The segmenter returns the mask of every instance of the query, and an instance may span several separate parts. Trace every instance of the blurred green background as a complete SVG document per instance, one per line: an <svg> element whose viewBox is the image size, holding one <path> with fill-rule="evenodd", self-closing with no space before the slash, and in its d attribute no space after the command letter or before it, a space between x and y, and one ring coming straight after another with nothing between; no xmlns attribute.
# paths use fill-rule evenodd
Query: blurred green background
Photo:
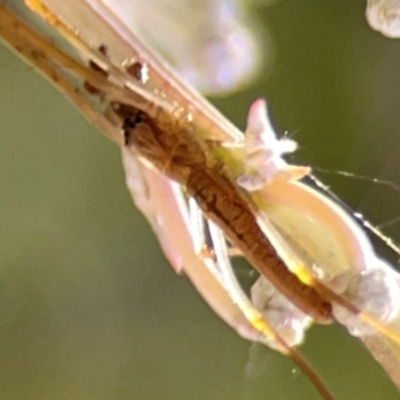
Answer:
<svg viewBox="0 0 400 400"><path fill-rule="evenodd" d="M133 206L125 186L119 150L88 125L58 92L5 48L0 47L0 399L167 400L197 400L320 399L314 389L291 361L274 352L241 339L213 314L186 279L175 275L161 253L157 242L148 225ZM400 182L400 111L400 42L386 39L369 29L364 18L365 0L286 0L268 8L256 9L274 44L275 60L270 74L245 91L214 103L242 129L249 105L257 96L267 96L277 131L287 131L302 145L293 158L297 162L333 171L343 170L395 182ZM312 328L302 350L339 399L399 399L400 395L360 344L338 327ZM380 225L399 218L399 191L390 191L383 185L346 178L330 173L321 176L345 201ZM392 224L387 231L396 239L400 239L398 225Z"/></svg>

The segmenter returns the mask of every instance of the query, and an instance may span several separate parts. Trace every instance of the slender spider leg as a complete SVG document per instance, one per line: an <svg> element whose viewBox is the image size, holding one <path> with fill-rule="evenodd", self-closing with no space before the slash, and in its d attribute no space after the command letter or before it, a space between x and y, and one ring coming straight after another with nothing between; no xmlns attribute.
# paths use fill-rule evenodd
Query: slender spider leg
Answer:
<svg viewBox="0 0 400 400"><path fill-rule="evenodd" d="M241 287L234 273L232 265L229 258L226 239L221 229L211 221L207 221L213 245L213 248L217 262L221 271L223 282L234 301L239 307L254 327L260 331L260 341L288 356L298 365L314 385L324 399L333 399L333 397L324 384L304 359L285 339L294 339L293 332L289 332L284 329L280 329L279 332L274 329L280 325L271 326L269 322L264 316L253 304ZM287 315L284 307L279 311L283 311L277 319L282 321L282 317L286 314L284 320L287 321ZM298 323L291 326L293 327L299 328ZM284 298L279 293L279 297Z"/></svg>

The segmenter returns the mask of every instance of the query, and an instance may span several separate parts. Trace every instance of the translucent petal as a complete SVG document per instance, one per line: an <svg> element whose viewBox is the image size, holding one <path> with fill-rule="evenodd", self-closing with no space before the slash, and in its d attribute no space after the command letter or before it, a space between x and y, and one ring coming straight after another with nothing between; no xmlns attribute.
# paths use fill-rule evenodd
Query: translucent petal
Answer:
<svg viewBox="0 0 400 400"><path fill-rule="evenodd" d="M270 282L261 276L251 288L251 298L253 303L262 313L265 319L282 339L291 347L301 344L304 338L305 331L312 321L310 317L297 308L288 300L276 290ZM274 343L270 341L269 346L274 348Z"/></svg>
<svg viewBox="0 0 400 400"><path fill-rule="evenodd" d="M133 157L127 150L123 149L122 155L128 188L136 205L149 221L159 241L166 256L176 272L185 273L212 309L225 321L242 336L249 340L257 340L259 333L251 326L235 303L231 299L227 291L220 281L218 276L214 272L213 265L210 265L195 252L185 209L179 202L179 197L174 189L174 183L167 178L155 171L145 167Z"/></svg>
<svg viewBox="0 0 400 400"><path fill-rule="evenodd" d="M400 316L400 279L383 261L376 259L374 268L360 273L356 275L350 280L347 289L342 294L361 310L374 318L382 324L387 325L391 323ZM334 315L339 322L346 326L350 333L355 336L361 336L374 334L375 330L369 325L359 319L352 313L334 303Z"/></svg>

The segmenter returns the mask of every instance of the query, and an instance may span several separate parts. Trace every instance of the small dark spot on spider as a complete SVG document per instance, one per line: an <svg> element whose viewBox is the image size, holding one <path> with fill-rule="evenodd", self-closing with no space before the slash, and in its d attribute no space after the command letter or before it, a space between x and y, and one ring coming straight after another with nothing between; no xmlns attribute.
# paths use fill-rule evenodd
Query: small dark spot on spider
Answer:
<svg viewBox="0 0 400 400"><path fill-rule="evenodd" d="M131 134L130 130L124 129L123 134L124 142L124 146L129 146L130 142L130 132Z"/></svg>
<svg viewBox="0 0 400 400"><path fill-rule="evenodd" d="M105 44L101 44L98 48L98 50L102 55L107 56L107 52L108 50L106 45Z"/></svg>
<svg viewBox="0 0 400 400"><path fill-rule="evenodd" d="M137 125L143 122L143 117L139 114L135 115L126 117L122 125L122 128L124 136L124 145L127 146L130 144L130 137L131 133L135 128Z"/></svg>
<svg viewBox="0 0 400 400"><path fill-rule="evenodd" d="M131 64L126 67L126 72L133 77L139 82L142 83L144 83L144 67L142 63L138 61L135 62Z"/></svg>
<svg viewBox="0 0 400 400"><path fill-rule="evenodd" d="M139 114L138 114L134 116L129 116L125 118L122 128L125 130L133 130L139 124L143 122L143 119L141 115Z"/></svg>

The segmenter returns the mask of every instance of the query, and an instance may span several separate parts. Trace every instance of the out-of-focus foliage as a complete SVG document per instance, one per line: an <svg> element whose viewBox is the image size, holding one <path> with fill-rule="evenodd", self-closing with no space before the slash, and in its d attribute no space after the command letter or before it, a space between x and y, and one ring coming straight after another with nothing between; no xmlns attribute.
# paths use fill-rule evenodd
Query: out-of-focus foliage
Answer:
<svg viewBox="0 0 400 400"><path fill-rule="evenodd" d="M257 17L256 9L251 2L228 0L178 0L173 1L157 0L139 1L111 0L110 6L117 10L119 16L123 21L164 55L166 59L180 71L190 83L203 92L215 95L219 95L229 92L233 92L252 83L262 67L264 73L268 69L273 56L273 52L265 29L261 32L261 24Z"/></svg>

